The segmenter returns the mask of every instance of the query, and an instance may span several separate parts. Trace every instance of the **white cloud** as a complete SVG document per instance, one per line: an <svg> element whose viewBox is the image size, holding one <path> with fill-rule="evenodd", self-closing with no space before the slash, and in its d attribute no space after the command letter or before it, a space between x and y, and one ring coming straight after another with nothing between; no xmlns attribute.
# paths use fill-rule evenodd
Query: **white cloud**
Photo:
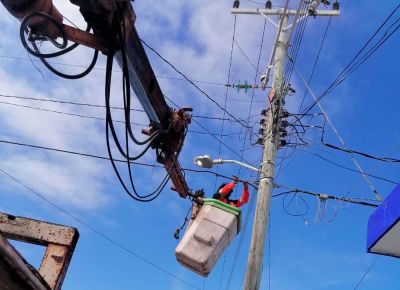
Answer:
<svg viewBox="0 0 400 290"><path fill-rule="evenodd" d="M30 156L21 156L15 155L5 160L2 160L2 166L4 170L16 176L22 181L31 184L33 179L35 182L31 185L35 190L57 203L69 206L88 209L93 209L103 205L110 200L102 193L103 190L101 181L96 179L96 174L101 173L101 169L93 162L76 162L69 160L64 160L49 158L37 158Z"/></svg>

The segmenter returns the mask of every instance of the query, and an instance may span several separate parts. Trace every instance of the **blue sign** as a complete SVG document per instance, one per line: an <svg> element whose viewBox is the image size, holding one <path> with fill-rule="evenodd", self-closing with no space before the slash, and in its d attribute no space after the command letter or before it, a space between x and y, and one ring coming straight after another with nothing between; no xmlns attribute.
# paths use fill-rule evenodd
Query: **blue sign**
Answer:
<svg viewBox="0 0 400 290"><path fill-rule="evenodd" d="M367 252L397 257L400 257L400 185L399 183L392 192L382 203L369 218L368 223L367 246Z"/></svg>

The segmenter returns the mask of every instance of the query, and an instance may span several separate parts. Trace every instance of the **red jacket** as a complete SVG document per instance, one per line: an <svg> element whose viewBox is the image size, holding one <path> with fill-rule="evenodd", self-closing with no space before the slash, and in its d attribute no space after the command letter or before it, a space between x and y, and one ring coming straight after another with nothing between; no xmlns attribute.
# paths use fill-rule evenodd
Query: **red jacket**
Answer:
<svg viewBox="0 0 400 290"><path fill-rule="evenodd" d="M234 181L232 181L221 188L218 192L220 195L219 200L228 204L236 207L240 207L248 202L249 197L248 184L244 182L244 186L241 198L239 199L233 200L229 199L229 195L227 198L227 196L234 188L236 184Z"/></svg>

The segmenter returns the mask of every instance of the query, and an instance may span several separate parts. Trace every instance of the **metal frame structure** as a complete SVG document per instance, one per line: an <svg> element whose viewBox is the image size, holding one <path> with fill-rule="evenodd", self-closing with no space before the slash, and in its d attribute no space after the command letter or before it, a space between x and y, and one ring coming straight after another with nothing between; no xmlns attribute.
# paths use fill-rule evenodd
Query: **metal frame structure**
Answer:
<svg viewBox="0 0 400 290"><path fill-rule="evenodd" d="M47 284L36 270L27 263L23 258L7 240L0 235L0 289L15 290L51 290Z"/></svg>
<svg viewBox="0 0 400 290"><path fill-rule="evenodd" d="M48 288L31 288L34 289L43 289L60 290L66 274L80 234L76 228L69 227L23 217L19 217L4 213L0 213L0 235L4 238L38 245L45 246L46 250L40 266L38 272L43 280L47 283ZM9 261L13 255L17 259L8 263L17 265L15 269L16 273L20 273L18 269L23 266L20 262L18 257L12 254L12 249L2 240L0 240L1 248L0 252L2 260Z"/></svg>

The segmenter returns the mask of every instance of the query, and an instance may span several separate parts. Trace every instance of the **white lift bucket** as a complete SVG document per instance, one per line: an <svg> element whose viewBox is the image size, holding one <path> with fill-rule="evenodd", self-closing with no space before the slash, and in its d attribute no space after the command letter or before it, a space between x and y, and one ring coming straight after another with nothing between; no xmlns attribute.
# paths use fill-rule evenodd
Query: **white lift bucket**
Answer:
<svg viewBox="0 0 400 290"><path fill-rule="evenodd" d="M193 271L203 276L208 276L208 275L220 257L225 249L232 241L240 231L241 221L241 210L215 199L203 199L204 203L198 215L192 225L188 229L176 249L175 254L179 263Z"/></svg>

